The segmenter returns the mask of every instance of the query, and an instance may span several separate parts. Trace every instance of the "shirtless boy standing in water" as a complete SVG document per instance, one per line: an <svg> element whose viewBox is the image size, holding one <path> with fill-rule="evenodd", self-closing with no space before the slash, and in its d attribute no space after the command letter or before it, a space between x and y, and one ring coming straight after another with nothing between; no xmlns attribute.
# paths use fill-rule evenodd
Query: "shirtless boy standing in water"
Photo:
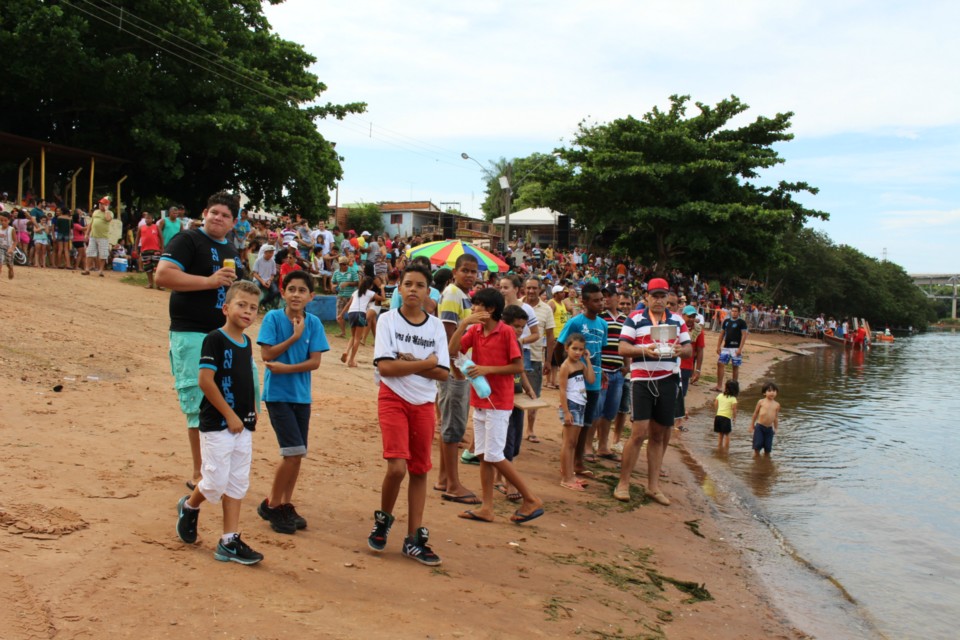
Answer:
<svg viewBox="0 0 960 640"><path fill-rule="evenodd" d="M779 417L780 405L775 399L778 393L778 386L772 382L766 382L762 388L763 397L757 404L751 420L753 427L753 441L754 457L759 457L762 448L767 456L771 455L774 435L779 425Z"/></svg>

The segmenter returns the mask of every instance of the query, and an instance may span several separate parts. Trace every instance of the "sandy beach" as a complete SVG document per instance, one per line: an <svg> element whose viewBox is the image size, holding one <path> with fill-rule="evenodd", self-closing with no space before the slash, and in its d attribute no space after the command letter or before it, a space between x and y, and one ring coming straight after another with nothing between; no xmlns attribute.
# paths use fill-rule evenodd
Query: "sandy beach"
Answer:
<svg viewBox="0 0 960 640"><path fill-rule="evenodd" d="M191 467L183 417L178 409L167 358L167 294L120 282L121 274L83 277L76 272L19 268L15 280L0 282L0 314L7 332L0 351L0 378L7 392L0 417L2 558L0 636L10 640L34 638L445 638L566 637L601 638L805 638L767 600L736 546L728 543L680 450L667 452L665 491L674 502L668 508L637 498L623 505L609 495L617 463L593 464L599 480L578 495L558 484L559 428L554 410L542 410L537 423L541 444L525 443L516 463L545 502L546 516L521 527L508 522L515 505L497 494L497 522L486 524L457 519L458 507L430 492L424 519L443 566L432 570L400 556L406 506L403 492L387 552L377 557L365 547L383 474L370 345L360 350L358 369L347 369L338 358L346 342L330 335L332 350L314 376L310 448L294 501L310 527L290 537L275 533L254 511L268 489L279 453L265 410L255 435L251 489L240 516L244 538L267 558L256 568L215 562L211 554L220 530L219 506L205 505L200 515L200 539L196 545L181 544L175 533L176 507ZM803 342L786 336L763 335L747 345L740 383L758 380L773 362L792 356L778 348ZM703 381L688 395L688 407L702 407L712 395ZM462 466L465 485L479 492L478 467ZM704 371L711 371L716 334L708 334ZM640 457L634 487L645 483L645 460ZM556 391L545 390L545 400L555 405ZM255 340L259 322L246 332Z"/></svg>

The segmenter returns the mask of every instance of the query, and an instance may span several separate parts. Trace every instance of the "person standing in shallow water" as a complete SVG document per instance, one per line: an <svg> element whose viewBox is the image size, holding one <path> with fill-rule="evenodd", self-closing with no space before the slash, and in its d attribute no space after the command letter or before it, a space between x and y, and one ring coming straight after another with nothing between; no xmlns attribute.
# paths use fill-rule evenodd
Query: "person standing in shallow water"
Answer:
<svg viewBox="0 0 960 640"><path fill-rule="evenodd" d="M200 406L203 394L199 386L199 372L200 350L205 336L222 325L226 291L237 278L237 269L224 266L226 259L239 260L239 252L224 238L233 227L238 210L238 199L232 194L221 192L211 195L203 214L204 228L182 230L166 244L158 265L155 279L156 285L172 290L169 303L170 325L169 339L171 367L181 410L186 417L192 460L192 475L186 485L192 490L202 475L199 428Z"/></svg>

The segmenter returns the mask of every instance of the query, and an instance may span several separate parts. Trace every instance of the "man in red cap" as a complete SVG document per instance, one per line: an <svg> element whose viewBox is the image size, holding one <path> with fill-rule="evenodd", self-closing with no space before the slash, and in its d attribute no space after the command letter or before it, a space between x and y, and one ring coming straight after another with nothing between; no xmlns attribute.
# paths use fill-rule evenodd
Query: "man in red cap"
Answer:
<svg viewBox="0 0 960 640"><path fill-rule="evenodd" d="M109 231L110 223L113 219L113 213L109 209L110 200L106 197L99 199L98 208L92 213L88 248L86 252L86 269L82 271L82 275L89 275L92 267L96 266L100 276L104 278L104 270L105 262L110 258L110 250Z"/></svg>
<svg viewBox="0 0 960 640"><path fill-rule="evenodd" d="M679 383L679 358L690 358L692 352L688 330L680 317L670 313L666 307L669 285L663 278L653 278L647 283L646 310L633 312L624 323L620 336L619 352L621 356L633 358L630 369L632 383L633 423L631 435L623 450L619 483L612 493L617 500L630 501L630 477L645 438L649 438L647 450L648 473L647 494L656 502L668 507L670 500L659 488L659 474L674 422ZM659 344L651 335L651 329L662 326L676 326L674 338ZM661 350L664 345L669 349L669 354Z"/></svg>

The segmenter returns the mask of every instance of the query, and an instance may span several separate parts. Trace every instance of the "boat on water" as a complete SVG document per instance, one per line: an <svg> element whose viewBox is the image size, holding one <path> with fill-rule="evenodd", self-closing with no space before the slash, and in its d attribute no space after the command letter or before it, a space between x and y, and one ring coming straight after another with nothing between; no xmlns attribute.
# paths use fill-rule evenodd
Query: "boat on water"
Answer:
<svg viewBox="0 0 960 640"><path fill-rule="evenodd" d="M859 319L853 318L852 325L847 333L841 336L836 335L829 329L823 332L822 339L829 344L847 349L858 350L868 350L870 345L870 339L872 335L869 324L865 319ZM861 339L856 339L858 332L861 328L865 330L861 334Z"/></svg>
<svg viewBox="0 0 960 640"><path fill-rule="evenodd" d="M873 337L873 341L877 342L890 343L894 343L894 336L887 330L886 332L882 332L876 331Z"/></svg>

